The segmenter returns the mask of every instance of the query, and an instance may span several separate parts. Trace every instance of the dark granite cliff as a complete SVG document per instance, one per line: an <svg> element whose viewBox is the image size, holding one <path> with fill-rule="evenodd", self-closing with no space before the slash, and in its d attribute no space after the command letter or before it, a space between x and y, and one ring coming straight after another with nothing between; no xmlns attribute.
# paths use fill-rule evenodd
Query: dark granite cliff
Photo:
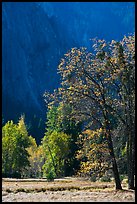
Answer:
<svg viewBox="0 0 137 204"><path fill-rule="evenodd" d="M95 37L102 38L109 40L115 39L120 40L123 36L134 32L135 19L134 14L134 3L118 2L114 2L106 3L102 2L98 3L94 2L89 2L85 3L81 2L67 2L61 3L57 2L51 3L53 2L25 2L9 2L7 3L2 3L2 113L5 121L12 119L16 122L21 113L25 113L27 123L31 124L30 129L30 133L37 138L37 142L43 137L44 125L46 114L46 110L44 105L43 94L45 90L52 92L55 88L59 86L59 77L57 74L57 67L61 58L65 52L72 47L86 46L90 48L91 43L90 39Z"/></svg>

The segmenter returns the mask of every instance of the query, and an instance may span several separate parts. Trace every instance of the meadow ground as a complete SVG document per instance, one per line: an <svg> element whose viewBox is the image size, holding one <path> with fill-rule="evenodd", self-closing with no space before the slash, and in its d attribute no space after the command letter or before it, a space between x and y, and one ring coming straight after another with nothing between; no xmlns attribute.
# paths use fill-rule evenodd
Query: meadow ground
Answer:
<svg viewBox="0 0 137 204"><path fill-rule="evenodd" d="M132 190L128 190L127 187L127 183L125 182L122 183L123 190L115 190L115 186L114 182L91 182L91 181L80 178L66 177L67 178L60 179L56 179L53 181L49 182L45 179L2 179L2 202L135 202L135 192Z"/></svg>

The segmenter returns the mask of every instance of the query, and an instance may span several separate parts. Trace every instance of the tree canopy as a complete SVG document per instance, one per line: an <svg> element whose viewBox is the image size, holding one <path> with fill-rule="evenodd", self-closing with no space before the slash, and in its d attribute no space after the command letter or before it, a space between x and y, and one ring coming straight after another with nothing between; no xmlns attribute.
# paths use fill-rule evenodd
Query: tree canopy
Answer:
<svg viewBox="0 0 137 204"><path fill-rule="evenodd" d="M20 177L23 176L23 173L26 167L29 166L29 161L28 159L29 155L26 149L30 145L30 141L26 127L24 121L24 117L21 117L18 123L19 124L14 124L13 121L9 121L3 126L2 131L2 172L4 176Z"/></svg>

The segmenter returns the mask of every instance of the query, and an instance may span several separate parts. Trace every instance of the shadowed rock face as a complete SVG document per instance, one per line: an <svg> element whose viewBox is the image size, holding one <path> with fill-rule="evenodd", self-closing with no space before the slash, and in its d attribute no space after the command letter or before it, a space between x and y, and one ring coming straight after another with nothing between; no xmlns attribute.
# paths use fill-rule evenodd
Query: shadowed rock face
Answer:
<svg viewBox="0 0 137 204"><path fill-rule="evenodd" d="M56 88L59 86L59 77L57 74L57 67L63 54L73 47L86 46L90 49L91 43L90 39L96 37L108 40L120 40L126 34L134 32L134 3L120 3L112 2L108 3L100 2L102 3L60 2L49 2L35 3L10 2L6 3L2 3L2 111L5 121L12 119L16 121L22 113L25 113L27 123L31 122L30 132L39 142L41 137L43 137L44 123L40 118L45 120L46 116L46 109L44 105L43 94L45 90L52 92Z"/></svg>

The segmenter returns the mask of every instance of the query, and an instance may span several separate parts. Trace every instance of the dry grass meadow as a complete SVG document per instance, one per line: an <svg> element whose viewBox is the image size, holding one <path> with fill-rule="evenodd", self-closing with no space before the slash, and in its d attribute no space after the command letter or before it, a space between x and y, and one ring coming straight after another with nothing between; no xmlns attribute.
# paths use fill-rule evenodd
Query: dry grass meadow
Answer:
<svg viewBox="0 0 137 204"><path fill-rule="evenodd" d="M67 178L60 179L56 179L53 181L49 182L45 179L2 179L2 202L135 202L135 192L132 190L127 190L127 184L126 182L122 182L123 190L119 191L121 190L116 191L114 182L91 182L91 181L80 178L73 178L65 177Z"/></svg>

